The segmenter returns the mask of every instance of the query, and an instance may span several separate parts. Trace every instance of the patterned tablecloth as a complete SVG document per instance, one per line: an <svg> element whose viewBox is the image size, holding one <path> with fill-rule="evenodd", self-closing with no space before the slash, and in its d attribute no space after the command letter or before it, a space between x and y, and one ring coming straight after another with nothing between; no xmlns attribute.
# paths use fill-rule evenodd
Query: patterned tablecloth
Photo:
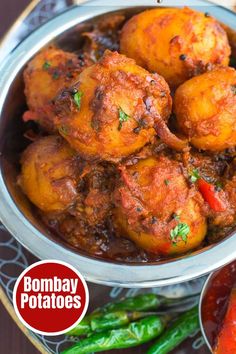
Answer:
<svg viewBox="0 0 236 354"><path fill-rule="evenodd" d="M38 260L20 244L7 232L3 226L0 226L0 280L1 292L0 294L3 299L3 303L12 307L12 294L14 285L17 278L24 269L29 265ZM132 296L142 292L151 292L167 296L173 298L180 298L189 295L199 294L205 279L201 278L187 283L183 283L178 285L159 288L145 289L147 290L114 288L92 284L88 284L90 296L90 310L102 305L110 301L118 299L124 296ZM64 336L47 337L37 334L25 329L25 333L38 344L42 353L60 353L61 350L75 340ZM175 354L195 354L193 353L205 354L209 353L204 343L204 341L199 331L198 331L173 353ZM144 353L144 346L138 348L127 350L121 350L125 354L139 354ZM192 303L197 302L197 298L193 298ZM121 351L112 351L117 354ZM14 318L14 312L10 311ZM183 308L188 308L189 304Z"/></svg>
<svg viewBox="0 0 236 354"><path fill-rule="evenodd" d="M15 317L12 307L12 293L15 281L21 272L29 265L38 260L34 256L20 245L5 229L1 224L0 227L0 294L3 302L13 317ZM188 295L199 294L203 285L205 278L201 278L187 283L172 286L142 290L136 289L108 288L108 287L89 284L90 300L90 310L102 305L109 301L117 299L124 296L131 296L141 292L152 292L175 298L179 298ZM13 36L9 44L12 48L29 33L34 29L47 20L64 9L71 2L66 0L42 0L25 20L21 24L17 32L17 36ZM22 327L25 333L34 343L42 353L58 353L74 341L74 339L64 336L48 337L36 334ZM179 354L195 354L193 353L206 354L209 352L199 331L197 332L172 353ZM133 353L140 354L145 352L145 346L133 349L122 350L122 353L132 354ZM234 1L229 0L223 2L223 5L234 6ZM113 351L113 353L120 353L120 351ZM218 1L221 5L223 1ZM193 301L197 301L196 297Z"/></svg>

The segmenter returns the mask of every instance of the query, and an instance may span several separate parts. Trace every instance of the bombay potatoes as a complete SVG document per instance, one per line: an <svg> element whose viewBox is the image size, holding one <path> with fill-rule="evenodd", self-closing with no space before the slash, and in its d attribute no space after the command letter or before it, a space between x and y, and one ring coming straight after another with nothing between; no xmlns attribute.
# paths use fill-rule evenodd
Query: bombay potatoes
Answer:
<svg viewBox="0 0 236 354"><path fill-rule="evenodd" d="M197 190L194 185L189 186L187 181L183 173L183 166L178 162L162 155L155 157L150 157L140 161L136 164L132 166L121 166L121 182L117 187L114 193L115 203L116 207L114 221L118 230L134 241L140 247L152 253L167 255L182 253L195 248L200 245L206 234L207 228L206 219L204 215L203 206L204 202L200 194Z"/></svg>
<svg viewBox="0 0 236 354"><path fill-rule="evenodd" d="M48 136L39 139L29 145L22 155L21 160L21 173L18 179L18 183L24 192L28 197L32 203L45 212L60 212L66 209L74 203L77 197L77 182L79 177L80 169L78 165L79 160L76 157L73 151L64 139L59 136Z"/></svg>
<svg viewBox="0 0 236 354"><path fill-rule="evenodd" d="M152 74L134 63L136 62L116 52L106 51L98 63L87 68L79 75L77 83L69 90L62 91L55 101L56 125L60 133L77 152L86 159L101 159L115 162L135 152L151 141L156 134L155 128L161 125L167 121L171 112L172 104L169 87L163 78L156 74Z"/></svg>
<svg viewBox="0 0 236 354"><path fill-rule="evenodd" d="M212 151L213 152L222 151L227 148L231 148L236 146L236 69L228 67L222 67L207 73L202 74L187 81L178 88L175 94L174 101L174 109L176 116L178 126L181 131L186 134L192 145L199 149Z"/></svg>
<svg viewBox="0 0 236 354"><path fill-rule="evenodd" d="M25 93L29 110L24 115L25 120L33 120L38 121L47 131L54 131L54 126L51 117L51 113L50 108L51 102L55 97L60 89L70 86L82 69L81 63L76 54L64 51L54 47L50 47L43 50L39 53L29 62L25 71L24 70Z"/></svg>
<svg viewBox="0 0 236 354"><path fill-rule="evenodd" d="M25 93L29 110L24 114L24 121L33 120L38 124L26 124L26 136L34 140L21 155L21 171L18 182L23 191L36 207L43 223L68 243L92 256L127 262L154 262L164 258L195 250L226 235L226 230L233 230L236 221L235 168L236 130L236 70L229 67L230 48L226 34L219 23L209 15L186 8L154 8L140 13L132 18L120 16L117 25L117 14L113 14L102 25L102 31L95 25L82 35L76 53L69 53L54 47L45 48L32 59L24 71ZM232 47L233 39L232 33L225 26Z"/></svg>
<svg viewBox="0 0 236 354"><path fill-rule="evenodd" d="M230 48L226 33L217 21L208 14L198 12L186 7L181 9L177 8L160 8L148 10L140 13L131 18L124 26L121 33L120 44L121 52L131 58L135 59L138 64L147 69L158 73L164 77L171 87L176 87L193 76L209 70L212 66L219 65L229 65Z"/></svg>

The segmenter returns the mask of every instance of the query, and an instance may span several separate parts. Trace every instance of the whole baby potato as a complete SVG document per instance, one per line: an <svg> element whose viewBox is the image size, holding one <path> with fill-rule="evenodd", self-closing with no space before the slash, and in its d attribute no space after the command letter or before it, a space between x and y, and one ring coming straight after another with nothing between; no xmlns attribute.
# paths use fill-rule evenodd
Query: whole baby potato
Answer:
<svg viewBox="0 0 236 354"><path fill-rule="evenodd" d="M120 44L121 52L131 58L135 59L137 63L150 71L156 72L164 77L171 87L175 88L188 79L207 70L216 65L229 65L230 48L226 33L217 21L209 15L198 12L185 7L181 9L175 8L159 8L145 11L131 18L124 26L121 33Z"/></svg>
<svg viewBox="0 0 236 354"><path fill-rule="evenodd" d="M121 180L114 193L115 204L114 223L121 236L127 237L134 241L139 247L149 252L162 255L166 255L179 254L193 249L200 245L206 234L207 229L206 220L203 209L204 201L194 185L190 186L184 176L182 164L163 155L157 157L150 157L140 161L136 164L132 166L121 166Z"/></svg>
<svg viewBox="0 0 236 354"><path fill-rule="evenodd" d="M66 209L74 203L77 197L77 182L80 170L78 166L78 162L73 151L65 141L59 136L49 136L38 139L27 147L22 156L21 161L21 173L18 179L20 186L31 202L43 211L48 212L60 212Z"/></svg>
<svg viewBox="0 0 236 354"><path fill-rule="evenodd" d="M214 70L191 79L187 81L177 89L174 99L174 108L179 128L188 138L192 144L197 148L214 152L221 151L227 148L231 148L236 146L236 70L232 68L226 67Z"/></svg>
<svg viewBox="0 0 236 354"><path fill-rule="evenodd" d="M69 90L62 91L55 101L54 111L56 116L55 123L60 133L79 154L87 160L100 159L116 162L140 149L146 144L150 142L156 134L156 124L167 121L171 112L172 102L168 85L163 78L156 74L152 74L135 64L134 60L125 57L116 52L107 51L98 63L87 68L78 76L78 82Z"/></svg>
<svg viewBox="0 0 236 354"><path fill-rule="evenodd" d="M54 98L56 96L60 89L70 86L73 81L81 71L80 62L77 55L52 47L50 47L43 50L32 59L27 66L26 70L24 71L25 93L29 111L24 114L25 120L36 120L45 128L51 132L53 129L53 124L51 120L49 106Z"/></svg>

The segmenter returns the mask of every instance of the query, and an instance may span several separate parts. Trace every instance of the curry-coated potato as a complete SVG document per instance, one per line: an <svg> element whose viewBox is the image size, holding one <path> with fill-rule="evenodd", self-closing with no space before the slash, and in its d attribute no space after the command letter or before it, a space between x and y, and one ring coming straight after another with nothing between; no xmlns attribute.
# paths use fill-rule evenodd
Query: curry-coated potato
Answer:
<svg viewBox="0 0 236 354"><path fill-rule="evenodd" d="M165 255L179 254L193 249L200 245L206 234L207 229L206 220L202 209L204 203L201 196L194 186L189 187L182 171L182 165L178 162L161 155L157 158L151 157L144 160L140 160L137 164L129 167L121 166L121 183L116 189L114 193L115 204L116 206L114 222L121 235L128 237L134 241L139 247L144 249L149 252Z"/></svg>
<svg viewBox="0 0 236 354"><path fill-rule="evenodd" d="M197 148L216 152L236 146L236 70L232 68L227 67L225 68L219 68L191 79L187 81L177 89L174 99L174 108L179 128L189 139L192 144Z"/></svg>
<svg viewBox="0 0 236 354"><path fill-rule="evenodd" d="M74 203L77 197L77 183L79 171L78 162L73 151L66 142L59 136L49 136L41 138L28 146L22 155L21 164L21 172L18 181L22 189L29 199L34 204L43 211L48 212L59 212L65 210Z"/></svg>
<svg viewBox="0 0 236 354"><path fill-rule="evenodd" d="M121 33L120 43L121 53L125 54L129 57L135 59L138 64L146 68L150 71L155 71L164 77L171 87L176 87L191 77L210 69L213 65L229 65L230 48L226 34L218 22L208 14L204 14L185 7L182 9L172 8L154 9L143 12L131 18L124 26Z"/></svg>
<svg viewBox="0 0 236 354"><path fill-rule="evenodd" d="M50 120L50 111L48 106L57 94L59 90L70 85L75 79L82 69L80 60L78 58L75 54L63 51L54 47L50 47L43 50L32 59L24 72L25 90L26 99L30 111L24 114L24 120L36 120L48 130L53 130L52 122Z"/></svg>
<svg viewBox="0 0 236 354"><path fill-rule="evenodd" d="M155 125L167 121L171 111L172 102L168 86L164 79L156 74L151 74L144 69L136 65L134 61L116 52L106 51L101 60L96 64L87 68L79 75L77 83L70 90L66 90L59 95L55 101L56 124L60 133L70 144L76 150L87 160L96 158L111 161L116 161L135 152L149 142L156 134Z"/></svg>

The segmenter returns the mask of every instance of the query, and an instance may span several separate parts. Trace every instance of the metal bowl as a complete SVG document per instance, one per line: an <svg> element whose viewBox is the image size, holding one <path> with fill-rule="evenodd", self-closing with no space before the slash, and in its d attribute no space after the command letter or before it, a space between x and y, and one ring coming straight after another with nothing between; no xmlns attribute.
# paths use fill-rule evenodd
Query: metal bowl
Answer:
<svg viewBox="0 0 236 354"><path fill-rule="evenodd" d="M61 48L73 50L73 47L78 46L80 30L85 26L110 12L123 12L131 14L151 6L157 6L154 0L132 0L132 7L127 8L127 1L121 0L117 6L113 0L91 0L80 6L73 7L53 19L34 32L6 57L0 67L0 218L9 231L27 248L40 259L56 259L67 261L80 270L87 280L95 283L128 287L148 287L169 285L193 279L208 273L222 266L236 258L236 244L235 233L227 236L223 241L188 255L151 264L136 263L132 264L127 264L102 260L87 255L71 247L51 234L39 220L32 207L16 185L16 177L19 170L19 156L26 142L22 137L22 129L21 114L26 108L22 75L25 65L39 50L52 41L57 43ZM236 29L236 15L232 12L221 7L215 6L204 1L192 1L189 5L196 5L200 11L209 11L221 21ZM176 1L173 3L166 1L165 5L176 5ZM180 0L177 5L185 5Z"/></svg>
<svg viewBox="0 0 236 354"><path fill-rule="evenodd" d="M213 349L215 346L218 335L222 324L227 308L228 303L227 299L229 298L232 288L235 286L236 278L236 261L233 262L218 270L209 275L203 287L200 298L199 305L199 315L201 331L209 349L213 354Z"/></svg>

